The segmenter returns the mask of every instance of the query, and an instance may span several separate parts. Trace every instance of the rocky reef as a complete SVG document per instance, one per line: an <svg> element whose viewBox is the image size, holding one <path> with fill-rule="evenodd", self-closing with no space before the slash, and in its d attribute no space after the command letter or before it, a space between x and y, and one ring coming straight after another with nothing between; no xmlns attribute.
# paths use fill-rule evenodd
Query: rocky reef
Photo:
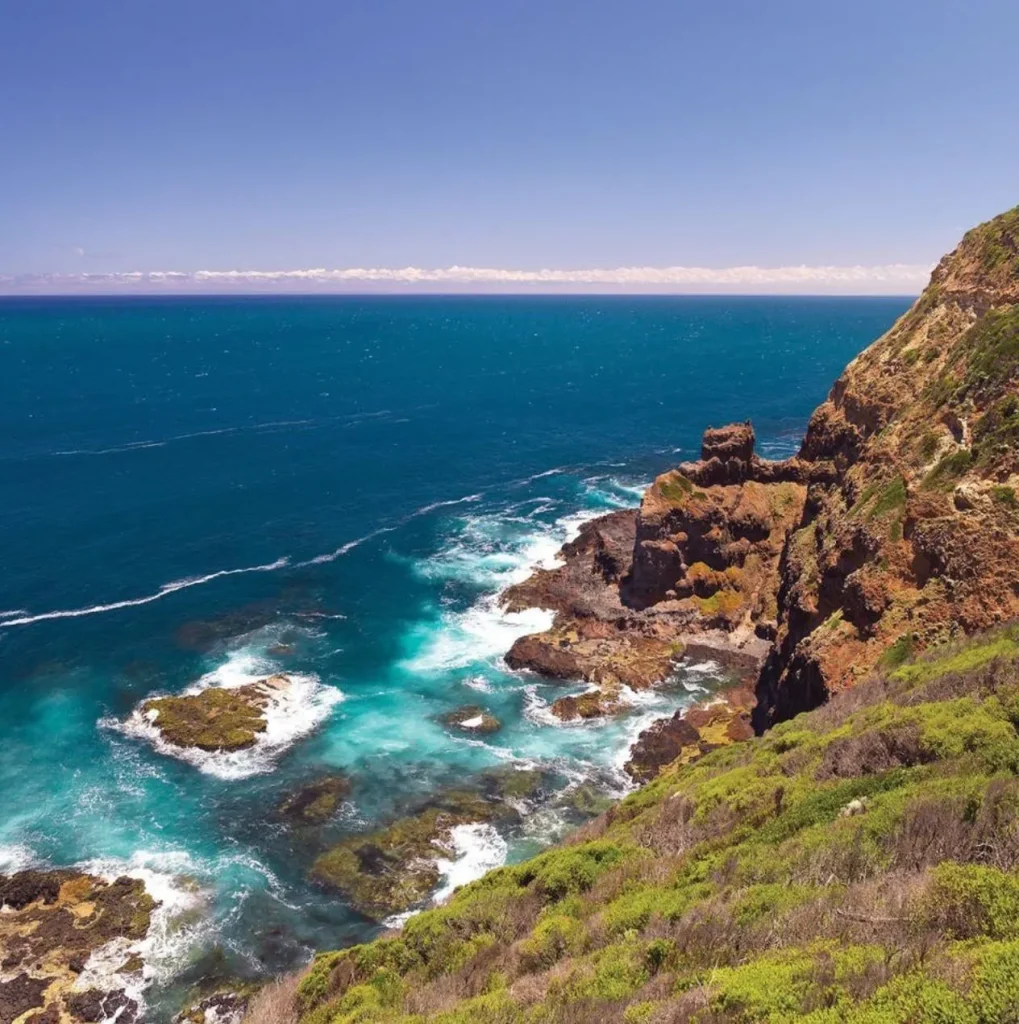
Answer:
<svg viewBox="0 0 1019 1024"><path fill-rule="evenodd" d="M519 639L505 658L510 666L557 679L595 683L590 692L557 701L553 710L563 718L599 716L622 706L622 687L644 688L666 677L677 655L709 655L740 664L757 689L756 729L811 708L866 677L882 659L886 667L925 649L1015 618L1019 611L1019 221L1018 208L974 229L934 270L930 284L908 313L851 363L812 417L798 456L773 463L754 454L754 430L748 422L705 431L700 460L682 464L655 479L636 511L617 512L586 524L576 540L562 548L562 567L539 571L505 595L510 610L534 605L556 612L551 630Z"/></svg>
<svg viewBox="0 0 1019 1024"><path fill-rule="evenodd" d="M501 724L498 719L477 705L465 705L453 711L440 716L441 723L452 729L469 733L486 734L491 734L501 730Z"/></svg>
<svg viewBox="0 0 1019 1024"><path fill-rule="evenodd" d="M345 776L329 775L315 780L303 786L283 799L279 805L278 812L281 817L297 825L314 825L321 824L333 816L342 802L351 792L351 782Z"/></svg>
<svg viewBox="0 0 1019 1024"><path fill-rule="evenodd" d="M128 992L141 986L143 964L138 948L147 935L153 911L157 905L140 880L124 876L111 882L76 870L28 871L0 877L0 1021L10 1024L55 1024L112 1020L127 1024L141 1020L139 1001ZM91 970L96 960L102 960L102 972Z"/></svg>
<svg viewBox="0 0 1019 1024"><path fill-rule="evenodd" d="M407 815L371 833L352 837L333 846L314 862L310 875L319 883L342 892L353 908L366 917L378 921L424 903L438 886L441 878L438 860L451 856L453 829L458 826L484 824L517 815L509 803L488 799L479 793L454 791L440 794Z"/></svg>
<svg viewBox="0 0 1019 1024"><path fill-rule="evenodd" d="M250 684L232 688L210 687L196 693L146 700L141 707L141 714L160 734L165 741L179 747L211 751L234 751L250 748L267 726L265 711L272 700L291 685L287 675L277 674Z"/></svg>

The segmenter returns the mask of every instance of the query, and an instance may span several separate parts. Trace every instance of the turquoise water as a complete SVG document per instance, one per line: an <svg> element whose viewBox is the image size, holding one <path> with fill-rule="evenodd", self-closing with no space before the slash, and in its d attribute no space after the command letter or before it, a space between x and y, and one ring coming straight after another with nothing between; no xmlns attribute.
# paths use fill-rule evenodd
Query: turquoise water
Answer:
<svg viewBox="0 0 1019 1024"><path fill-rule="evenodd" d="M150 947L153 1020L199 976L270 974L304 961L312 951L366 938L377 928L304 879L311 860L330 842L389 818L437 789L468 784L496 766L538 766L546 773L546 791L511 829L468 832L446 866L445 888L505 859L525 856L581 819L573 800L579 786L616 796L627 786L619 766L640 726L718 683L716 669L691 665L615 723L556 726L546 707L566 689L506 671L500 659L515 637L543 625L543 614L502 615L496 594L553 554L585 517L635 503L653 475L696 452L702 428L752 416L763 455L794 452L808 415L846 363L909 305L900 299L551 298L436 298L0 300L0 450L2 566L0 577L0 868L41 861L142 874L166 902ZM147 695L255 678L282 670L298 678L297 697L274 716L269 741L242 755L180 759L156 748L130 715ZM272 810L298 784L337 770L350 775L354 792L333 821L321 829L290 829ZM504 723L501 732L485 738L451 734L435 716L466 703L482 705Z"/></svg>

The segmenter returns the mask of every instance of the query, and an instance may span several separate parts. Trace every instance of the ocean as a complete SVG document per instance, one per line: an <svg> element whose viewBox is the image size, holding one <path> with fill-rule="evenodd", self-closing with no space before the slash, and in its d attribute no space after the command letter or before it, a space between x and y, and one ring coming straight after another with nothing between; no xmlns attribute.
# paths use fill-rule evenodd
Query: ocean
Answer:
<svg viewBox="0 0 1019 1024"><path fill-rule="evenodd" d="M147 944L150 1019L165 1020L189 986L204 978L267 977L305 962L316 951L370 938L379 928L306 879L311 860L332 842L388 821L440 790L471 785L487 772L522 765L543 771L543 789L512 825L464 827L442 865L442 893L498 864L531 855L629 787L621 766L639 728L721 685L725 675L714 665L682 665L670 681L613 722L561 725L549 713L550 702L572 688L509 672L500 660L514 639L549 622L546 612L502 613L497 594L536 565L546 564L586 518L636 503L655 474L696 454L704 427L752 418L762 456L793 454L811 413L847 362L907 309L909 299L884 298L570 297L0 298L0 871L35 864L84 864L101 874L137 874L163 902ZM144 697L210 685L235 685L282 671L299 683L253 750L185 756L157 745L130 715ZM351 796L324 827L292 827L275 810L300 784L337 772L351 779ZM502 730L484 738L452 733L436 716L465 704L480 705L500 719Z"/></svg>

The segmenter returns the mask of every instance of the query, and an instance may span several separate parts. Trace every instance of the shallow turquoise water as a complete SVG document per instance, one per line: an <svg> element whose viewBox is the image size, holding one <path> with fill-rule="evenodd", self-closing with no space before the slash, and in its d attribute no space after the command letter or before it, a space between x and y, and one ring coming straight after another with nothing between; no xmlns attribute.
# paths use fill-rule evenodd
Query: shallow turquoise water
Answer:
<svg viewBox="0 0 1019 1024"><path fill-rule="evenodd" d="M0 853L5 864L95 862L96 870L142 872L166 901L165 928L152 947L154 1020L184 984L209 973L264 975L303 961L312 950L364 938L376 928L304 880L307 866L327 843L407 809L417 799L501 765L537 765L547 771L547 792L512 830L468 834L447 872L446 888L503 859L524 856L578 820L568 798L580 784L618 795L627 745L640 726L717 682L717 672L692 666L613 724L556 727L546 707L564 689L506 671L500 658L515 637L541 625L542 615L503 616L495 595L553 553L585 516L637 503L642 486L670 464L695 454L702 428L752 416L763 455L793 452L808 416L846 362L907 307L897 299L519 298L248 299L0 300L0 450L2 566L0 577ZM209 756L194 764L168 755L123 723L148 694L253 678L284 670L302 680L301 698L275 716L271 745L231 759ZM290 830L272 812L284 793L328 770L349 773L354 792L334 821L320 830ZM492 737L453 736L434 717L465 703L482 704L505 724Z"/></svg>

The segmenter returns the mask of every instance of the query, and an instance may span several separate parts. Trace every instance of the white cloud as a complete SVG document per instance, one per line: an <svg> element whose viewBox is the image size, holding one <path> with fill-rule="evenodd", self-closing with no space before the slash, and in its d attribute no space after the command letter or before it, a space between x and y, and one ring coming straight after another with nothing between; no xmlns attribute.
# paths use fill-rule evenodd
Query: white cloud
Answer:
<svg viewBox="0 0 1019 1024"><path fill-rule="evenodd" d="M742 266L723 268L685 267L629 267L578 269L505 269L454 265L447 268L387 267L334 269L145 271L0 276L0 285L15 291L106 290L191 290L213 292L218 288L230 290L351 290L358 285L382 286L391 291L448 287L477 291L510 287L562 290L608 288L614 290L652 290L690 292L702 290L812 292L838 291L879 292L916 292L927 282L931 265L891 264L872 266L796 266L774 267Z"/></svg>

